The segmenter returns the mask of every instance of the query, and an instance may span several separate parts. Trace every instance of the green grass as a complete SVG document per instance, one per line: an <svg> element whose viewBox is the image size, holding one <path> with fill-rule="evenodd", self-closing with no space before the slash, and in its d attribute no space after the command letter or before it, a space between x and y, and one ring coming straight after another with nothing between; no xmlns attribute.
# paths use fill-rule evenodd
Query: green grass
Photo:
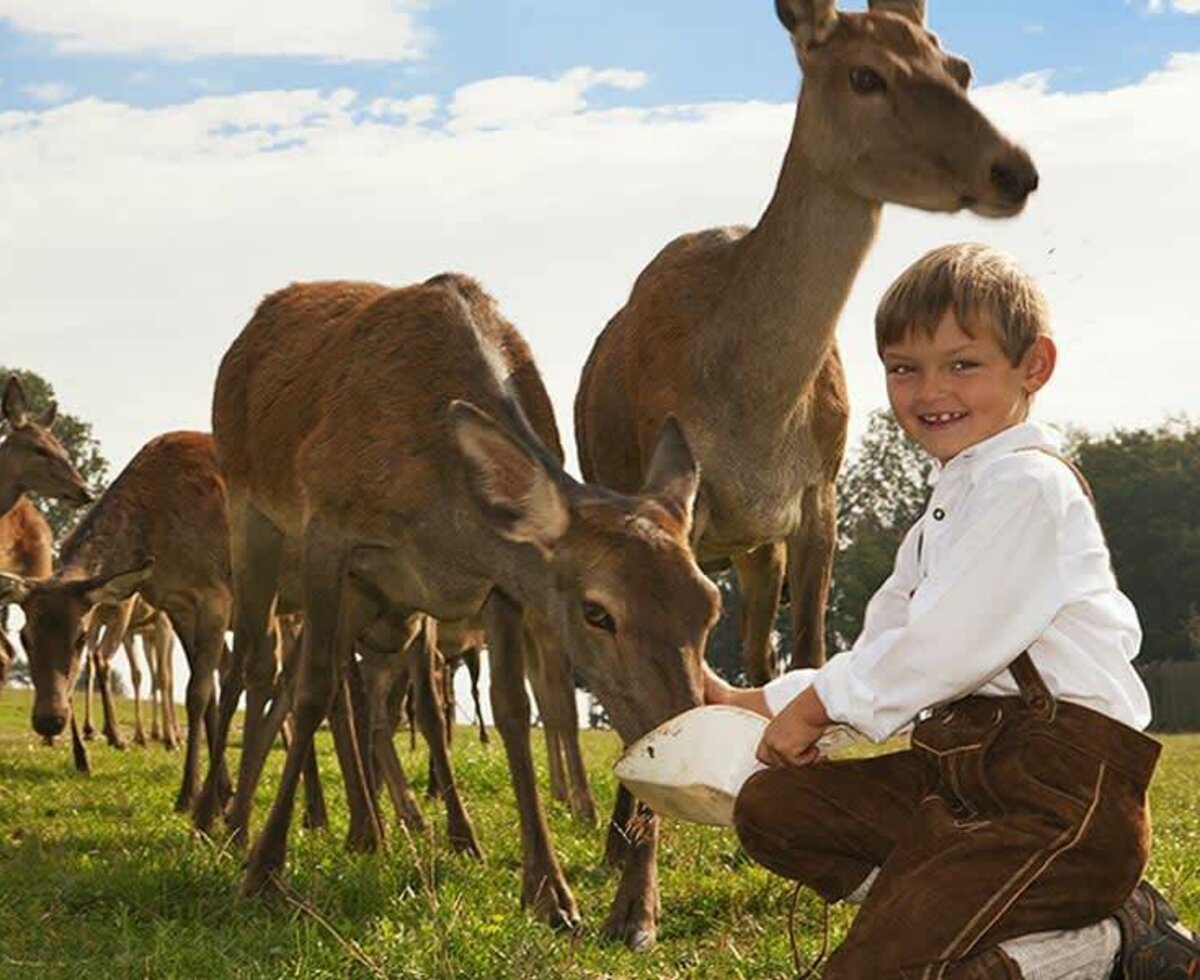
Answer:
<svg viewBox="0 0 1200 980"><path fill-rule="evenodd" d="M0 977L222 977L559 978L787 977L790 973L787 885L748 863L729 832L671 823L662 836L660 865L663 914L658 947L638 955L600 941L598 933L615 887L616 874L600 868L601 832L577 828L563 807L547 802L551 832L585 920L579 936L555 936L518 909L520 842L504 756L498 738L485 747L465 728L456 733L453 763L487 857L482 865L454 855L446 847L440 805L424 804L435 830L417 841L393 830L384 854L349 855L341 845L347 819L327 733L319 737L332 827L319 833L293 828L287 878L306 908L281 900L239 900L240 859L191 834L185 820L171 811L181 760L157 747L117 752L93 742L93 775L81 778L71 771L69 746L43 747L28 729L28 692L8 691L0 699ZM1155 848L1150 874L1174 900L1187 922L1200 923L1200 736L1170 736L1154 790ZM615 789L609 768L619 749L613 735L588 732L584 743L599 807L607 813ZM800 950L810 956L819 945L817 904L806 895L800 903ZM418 789L423 791L426 756L402 739L404 764ZM260 824L283 757L274 752L255 816ZM844 932L853 913L834 908L834 940Z"/></svg>

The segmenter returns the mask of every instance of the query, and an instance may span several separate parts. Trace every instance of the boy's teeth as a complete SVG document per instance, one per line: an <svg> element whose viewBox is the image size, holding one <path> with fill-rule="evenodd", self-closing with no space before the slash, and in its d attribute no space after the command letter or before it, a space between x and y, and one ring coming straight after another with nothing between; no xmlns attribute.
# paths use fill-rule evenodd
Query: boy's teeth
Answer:
<svg viewBox="0 0 1200 980"><path fill-rule="evenodd" d="M956 413L948 413L932 414L923 416L925 421L942 423L952 421L962 417L963 413L954 412Z"/></svg>

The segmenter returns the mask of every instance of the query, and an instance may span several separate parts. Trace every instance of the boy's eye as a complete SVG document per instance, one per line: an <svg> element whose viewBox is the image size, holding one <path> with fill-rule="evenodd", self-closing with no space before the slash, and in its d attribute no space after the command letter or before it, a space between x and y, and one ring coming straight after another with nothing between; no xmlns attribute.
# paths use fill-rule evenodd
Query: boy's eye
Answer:
<svg viewBox="0 0 1200 980"><path fill-rule="evenodd" d="M952 367L955 371L963 371L978 367L978 362L966 360L960 360L953 362Z"/></svg>
<svg viewBox="0 0 1200 980"><path fill-rule="evenodd" d="M910 374L912 370L910 366L902 364L892 364L887 369L887 373L894 375L905 375Z"/></svg>

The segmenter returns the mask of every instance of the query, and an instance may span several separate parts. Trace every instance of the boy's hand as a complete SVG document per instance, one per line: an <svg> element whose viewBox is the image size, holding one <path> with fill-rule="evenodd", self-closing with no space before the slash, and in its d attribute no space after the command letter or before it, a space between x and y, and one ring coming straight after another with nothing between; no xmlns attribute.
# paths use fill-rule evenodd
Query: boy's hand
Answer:
<svg viewBox="0 0 1200 980"><path fill-rule="evenodd" d="M733 705L770 717L770 714L761 687L741 688L730 685L717 675L706 662L703 666L704 704Z"/></svg>
<svg viewBox="0 0 1200 980"><path fill-rule="evenodd" d="M823 733L830 720L814 690L810 687L804 691L775 716L768 725L756 753L758 760L769 766L784 766L799 767L818 761L820 753L816 743Z"/></svg>

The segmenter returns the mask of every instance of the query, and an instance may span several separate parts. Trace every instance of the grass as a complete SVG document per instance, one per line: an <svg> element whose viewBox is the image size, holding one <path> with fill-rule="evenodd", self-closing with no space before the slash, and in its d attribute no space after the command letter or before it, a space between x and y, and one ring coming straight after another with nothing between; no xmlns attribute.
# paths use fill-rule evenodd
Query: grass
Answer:
<svg viewBox="0 0 1200 980"><path fill-rule="evenodd" d="M663 912L658 946L638 955L600 941L599 930L615 888L616 873L601 869L602 835L575 826L565 808L547 801L551 833L585 919L578 936L555 936L518 907L520 854L515 811L500 740L484 747L465 727L456 733L453 763L487 857L479 864L449 853L438 804L424 805L434 830L417 840L393 829L387 851L373 856L348 854L341 845L347 822L328 735L319 736L332 827L319 833L293 828L287 879L298 900L239 900L240 859L195 836L171 809L182 761L158 747L118 752L93 742L93 775L81 778L71 771L69 746L43 747L28 729L29 692L9 690L0 699L0 977L311 978L582 978L785 977L791 973L786 923L790 892L786 884L748 863L729 832L671 823L662 836L660 868ZM1153 792L1156 843L1150 873L1191 924L1200 921L1200 735L1170 736ZM615 790L609 767L619 750L613 735L587 732L583 739L598 805L606 813ZM805 894L799 912L801 952L811 956L819 946L817 903ZM426 756L401 742L404 765L423 791ZM283 756L274 752L255 816L260 823ZM834 941L850 923L851 911L833 909Z"/></svg>

